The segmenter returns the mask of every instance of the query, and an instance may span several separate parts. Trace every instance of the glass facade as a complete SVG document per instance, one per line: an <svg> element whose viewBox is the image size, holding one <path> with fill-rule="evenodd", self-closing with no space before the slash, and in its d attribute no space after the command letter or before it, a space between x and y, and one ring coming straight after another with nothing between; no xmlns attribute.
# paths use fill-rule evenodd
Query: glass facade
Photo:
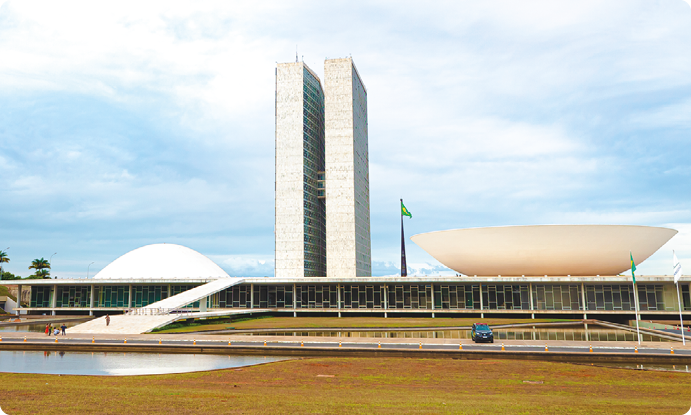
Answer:
<svg viewBox="0 0 691 415"><path fill-rule="evenodd" d="M308 69L304 67L303 98L303 179L304 239L304 277L326 277L326 211L323 184L323 174L325 167L324 106L324 96L320 82ZM322 185L320 190L320 180Z"/></svg>
<svg viewBox="0 0 691 415"><path fill-rule="evenodd" d="M604 284L584 285L584 293L581 284L531 284L456 284L449 283L407 284L333 284L240 284L221 291L209 297L207 301L208 308L334 309L445 310L478 310L570 311L581 312L615 311L634 312L634 293L630 284ZM95 308L140 308L194 288L199 284L160 285L132 285L130 302L130 285L93 286ZM54 305L59 308L86 308L90 307L91 287L87 285L58 285ZM664 299L664 284L637 284L640 311L670 311L676 309L676 300L666 309ZM31 286L31 308L50 308L53 300L53 286ZM684 309L691 310L691 295L688 284L680 284L680 293ZM200 300L185 307L200 308Z"/></svg>
<svg viewBox="0 0 691 415"><path fill-rule="evenodd" d="M523 285L483 285L483 309L514 310L521 310L530 309L529 285L525 284Z"/></svg>
<svg viewBox="0 0 691 415"><path fill-rule="evenodd" d="M388 294L387 301L387 308L390 309L432 309L432 284L405 284L403 285L389 285L385 286Z"/></svg>
<svg viewBox="0 0 691 415"><path fill-rule="evenodd" d="M295 304L296 308L337 308L338 286L336 285L295 285Z"/></svg>
<svg viewBox="0 0 691 415"><path fill-rule="evenodd" d="M168 297L168 285L146 286L142 286L132 285L132 300L131 307L137 308L146 306L152 303L159 301ZM193 288L193 285L188 287Z"/></svg>
<svg viewBox="0 0 691 415"><path fill-rule="evenodd" d="M341 309L382 309L481 310L480 284L340 284ZM580 284L532 284L532 310L577 311L584 311ZM482 284L482 310L530 310L530 284ZM633 311L633 297L630 285L585 285L587 311ZM338 284L296 284L295 289L295 308L338 309L339 289ZM293 285L264 285L254 284L253 308L292 308ZM251 308L250 286L239 285L219 293L219 302L214 301L214 307ZM664 310L662 285L647 285L639 284L638 289L641 297L640 310Z"/></svg>
<svg viewBox="0 0 691 415"><path fill-rule="evenodd" d="M90 307L90 287L86 286L58 286L57 290L56 307Z"/></svg>
<svg viewBox="0 0 691 415"><path fill-rule="evenodd" d="M596 285L592 286L588 285L586 288L586 294L587 310L592 311L604 310L607 311L614 310L633 311L635 302L632 286L628 285Z"/></svg>
<svg viewBox="0 0 691 415"><path fill-rule="evenodd" d="M252 308L251 297L251 285L240 285L238 286L234 286L215 294L213 304L215 308L217 303L220 308ZM283 303L285 303L285 291L283 291L284 295L283 299ZM292 307L292 301L291 299L290 307ZM278 286L273 286L273 288L278 288ZM292 291L292 284L290 288Z"/></svg>
<svg viewBox="0 0 691 415"><path fill-rule="evenodd" d="M118 285L116 286L94 286L94 307L129 307L129 286L125 285Z"/></svg>
<svg viewBox="0 0 691 415"><path fill-rule="evenodd" d="M31 301L30 303L31 307L41 307L46 308L51 306L52 286L31 286Z"/></svg>
<svg viewBox="0 0 691 415"><path fill-rule="evenodd" d="M170 292L171 290L170 296L173 296L185 291L189 290L197 286L198 285L192 285L186 284L188 285L171 285ZM184 307L187 308L199 308L201 302L197 301L195 302L190 304Z"/></svg>
<svg viewBox="0 0 691 415"><path fill-rule="evenodd" d="M582 310L582 298L580 294L581 290L580 285L541 285L533 284L533 304L534 310Z"/></svg>
<svg viewBox="0 0 691 415"><path fill-rule="evenodd" d="M663 289L663 285L637 285L639 301L639 306L641 311L649 310L656 311L665 311Z"/></svg>

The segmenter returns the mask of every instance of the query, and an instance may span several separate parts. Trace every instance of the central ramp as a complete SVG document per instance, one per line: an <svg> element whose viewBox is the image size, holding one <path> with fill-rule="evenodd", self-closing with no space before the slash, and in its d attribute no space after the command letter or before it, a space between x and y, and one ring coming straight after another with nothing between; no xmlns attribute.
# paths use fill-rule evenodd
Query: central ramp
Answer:
<svg viewBox="0 0 691 415"><path fill-rule="evenodd" d="M106 321L105 316L75 326L66 330L68 334L78 333L79 334L141 334L171 323L180 317L174 314L158 315L110 315L110 324L106 326Z"/></svg>
<svg viewBox="0 0 691 415"><path fill-rule="evenodd" d="M245 279L237 278L221 278L183 292L154 303L152 303L142 308L144 310L149 310L162 309L168 312L179 309L189 304L207 297L232 286L242 283Z"/></svg>
<svg viewBox="0 0 691 415"><path fill-rule="evenodd" d="M110 316L110 324L106 325L105 316L80 324L69 329L69 333L108 334L139 334L148 332L156 328L161 327L183 318L205 317L215 313L195 312L180 314L174 313L187 305L206 298L229 287L242 283L245 279L235 278L221 278L205 284L135 310L131 314L114 315ZM232 312L225 312L226 315L235 314Z"/></svg>

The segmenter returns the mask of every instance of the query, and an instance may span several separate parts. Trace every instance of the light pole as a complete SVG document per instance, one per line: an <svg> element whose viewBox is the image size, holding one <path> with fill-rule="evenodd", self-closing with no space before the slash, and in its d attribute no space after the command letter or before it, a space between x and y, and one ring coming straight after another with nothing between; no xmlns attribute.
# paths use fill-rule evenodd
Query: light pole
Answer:
<svg viewBox="0 0 691 415"><path fill-rule="evenodd" d="M89 264L87 268L87 280L89 277L89 271L90 265L91 265L95 262L93 262Z"/></svg>
<svg viewBox="0 0 691 415"><path fill-rule="evenodd" d="M57 253L57 252L51 255L49 260L49 264L51 267L52 270L52 256L56 255Z"/></svg>

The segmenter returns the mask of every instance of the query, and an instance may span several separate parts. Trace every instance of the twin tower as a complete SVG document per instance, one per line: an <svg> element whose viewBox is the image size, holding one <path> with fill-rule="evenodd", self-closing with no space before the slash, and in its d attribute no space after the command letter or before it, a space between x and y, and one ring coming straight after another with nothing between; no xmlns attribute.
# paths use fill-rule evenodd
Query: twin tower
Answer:
<svg viewBox="0 0 691 415"><path fill-rule="evenodd" d="M277 64L276 72L276 110L275 257L275 276L279 278L318 277L350 277L371 276L371 253L368 144L367 92L352 59L327 59L324 64L324 82L303 62Z"/></svg>

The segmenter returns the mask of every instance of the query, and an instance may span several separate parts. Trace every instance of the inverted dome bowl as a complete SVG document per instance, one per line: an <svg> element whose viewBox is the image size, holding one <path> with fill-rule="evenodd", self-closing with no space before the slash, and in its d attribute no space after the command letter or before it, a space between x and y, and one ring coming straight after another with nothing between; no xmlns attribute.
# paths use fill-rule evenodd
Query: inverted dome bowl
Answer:
<svg viewBox="0 0 691 415"><path fill-rule="evenodd" d="M678 231L669 228L620 225L535 225L461 229L431 232L411 236L412 240L440 262L455 271L467 275L491 276L495 275L510 276L526 275L531 276L579 276L616 275L630 269L629 251L637 264L643 262L675 235Z"/></svg>

